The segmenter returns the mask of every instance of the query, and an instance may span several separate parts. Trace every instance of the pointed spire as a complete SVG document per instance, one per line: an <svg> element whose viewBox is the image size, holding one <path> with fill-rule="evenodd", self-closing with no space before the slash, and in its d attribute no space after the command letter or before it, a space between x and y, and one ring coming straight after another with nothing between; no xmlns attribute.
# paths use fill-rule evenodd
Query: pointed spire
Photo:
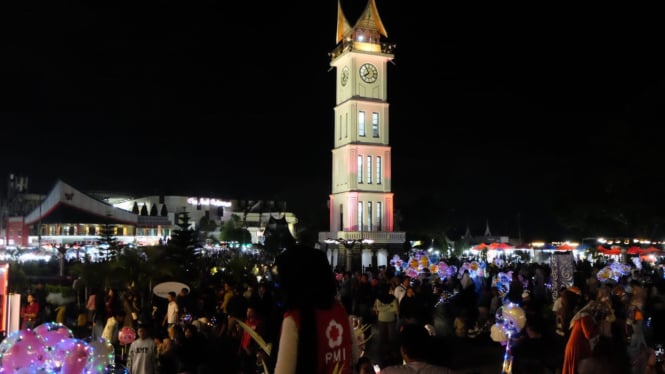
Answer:
<svg viewBox="0 0 665 374"><path fill-rule="evenodd" d="M337 25L336 40L336 44L343 40L344 36L351 32L351 28L350 24L344 14L341 5L341 0L338 0L338 8Z"/></svg>
<svg viewBox="0 0 665 374"><path fill-rule="evenodd" d="M471 238L472 237L470 227L467 223L466 230L464 236L465 239Z"/></svg>
<svg viewBox="0 0 665 374"><path fill-rule="evenodd" d="M492 236L491 234L488 219L486 222L486 227L484 235L486 237Z"/></svg>
<svg viewBox="0 0 665 374"><path fill-rule="evenodd" d="M388 37L387 32L381 20L375 0L369 0L365 9L354 26L354 30L355 29L361 28L366 30L377 31L382 35L387 38Z"/></svg>

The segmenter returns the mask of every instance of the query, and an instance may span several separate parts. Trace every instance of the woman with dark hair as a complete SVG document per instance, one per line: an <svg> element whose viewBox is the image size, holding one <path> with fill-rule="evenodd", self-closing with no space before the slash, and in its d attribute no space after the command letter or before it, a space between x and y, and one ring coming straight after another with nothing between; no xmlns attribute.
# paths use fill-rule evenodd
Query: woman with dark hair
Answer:
<svg viewBox="0 0 665 374"><path fill-rule="evenodd" d="M285 310L282 322L274 374L311 373L326 374L330 373L351 374L359 356L357 342L354 337L349 316L337 296L337 281L327 258L323 252L312 248L297 245L284 251L276 260L276 275Z"/></svg>
<svg viewBox="0 0 665 374"><path fill-rule="evenodd" d="M109 288L106 295L104 298L105 313L107 318L114 315L122 308L122 304L120 298L119 291L115 288Z"/></svg>

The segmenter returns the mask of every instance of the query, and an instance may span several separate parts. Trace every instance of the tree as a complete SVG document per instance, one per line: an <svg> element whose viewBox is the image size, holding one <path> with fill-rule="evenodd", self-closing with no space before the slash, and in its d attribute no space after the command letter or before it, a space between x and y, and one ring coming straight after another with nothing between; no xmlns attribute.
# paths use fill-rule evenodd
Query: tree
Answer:
<svg viewBox="0 0 665 374"><path fill-rule="evenodd" d="M229 220L224 223L221 229L220 236L220 241L227 242L237 242L243 244L251 243L251 235L248 230L244 227L242 219L238 216L234 214Z"/></svg>
<svg viewBox="0 0 665 374"><path fill-rule="evenodd" d="M217 225L214 220L208 219L210 218L206 216L202 216L199 222L199 230L203 232L211 232L216 230L217 226Z"/></svg>
<svg viewBox="0 0 665 374"><path fill-rule="evenodd" d="M199 254L195 251L199 243L199 235L198 231L190 227L190 218L188 212L184 211L175 214L175 223L178 228L172 231L171 239L168 243L165 255L166 259L175 263L178 267L177 275L184 281L194 281L200 279L200 273L198 264Z"/></svg>
<svg viewBox="0 0 665 374"><path fill-rule="evenodd" d="M217 228L217 225L214 220L211 220L206 214L199 220L199 229L201 238L210 239L215 242L218 240L211 235Z"/></svg>
<svg viewBox="0 0 665 374"><path fill-rule="evenodd" d="M156 203L151 206L150 212L150 216L154 216L153 217L158 215L158 211Z"/></svg>
<svg viewBox="0 0 665 374"><path fill-rule="evenodd" d="M151 293L151 286L163 279L172 279L177 270L177 264L170 262L160 261L159 255L157 254L158 248L154 247L124 251L119 257L117 261L110 263L107 273L107 284L119 288L131 288L137 290L143 298Z"/></svg>

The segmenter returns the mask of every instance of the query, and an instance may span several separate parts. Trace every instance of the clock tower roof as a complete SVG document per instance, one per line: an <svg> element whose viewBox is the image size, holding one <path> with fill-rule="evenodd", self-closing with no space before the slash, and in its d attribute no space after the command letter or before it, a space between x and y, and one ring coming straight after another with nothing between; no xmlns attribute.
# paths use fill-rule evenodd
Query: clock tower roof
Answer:
<svg viewBox="0 0 665 374"><path fill-rule="evenodd" d="M336 43L339 43L343 39L345 35L347 35L351 32L351 28L350 24L344 14L341 4L341 0L338 0L338 9L337 24Z"/></svg>
<svg viewBox="0 0 665 374"><path fill-rule="evenodd" d="M356 39L357 35L369 35L370 40L364 40L377 44L379 43L378 36L379 34L386 38L388 37L387 32L381 20L375 0L368 0L365 8L353 27L351 27L342 9L341 0L338 0L338 9L336 43L338 43L346 38Z"/></svg>

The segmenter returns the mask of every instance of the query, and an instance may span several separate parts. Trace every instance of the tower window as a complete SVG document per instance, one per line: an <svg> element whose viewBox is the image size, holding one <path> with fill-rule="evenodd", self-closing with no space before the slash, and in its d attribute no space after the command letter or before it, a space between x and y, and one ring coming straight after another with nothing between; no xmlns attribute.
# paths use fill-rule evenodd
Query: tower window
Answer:
<svg viewBox="0 0 665 374"><path fill-rule="evenodd" d="M357 207L357 212L358 226L358 230L361 231L363 230L363 202L361 201L359 201Z"/></svg>
<svg viewBox="0 0 665 374"><path fill-rule="evenodd" d="M380 156L377 156L376 159L376 182L377 184L381 184L382 178L382 160Z"/></svg>
<svg viewBox="0 0 665 374"><path fill-rule="evenodd" d="M372 165L372 156L368 155L367 158L367 183L370 184L372 183L372 169L371 171Z"/></svg>
<svg viewBox="0 0 665 374"><path fill-rule="evenodd" d="M345 114L344 132L344 137L347 138L348 138L348 113ZM340 135L341 137L341 132Z"/></svg>
<svg viewBox="0 0 665 374"><path fill-rule="evenodd" d="M357 183L361 184L362 182L363 184L363 157L362 155L358 155L357 160Z"/></svg>
<svg viewBox="0 0 665 374"><path fill-rule="evenodd" d="M373 112L372 117L372 129L374 139L379 137L379 115L377 112Z"/></svg>
<svg viewBox="0 0 665 374"><path fill-rule="evenodd" d="M381 231L382 227L382 204L381 202L377 202L376 205L376 211L377 225L378 231Z"/></svg>
<svg viewBox="0 0 665 374"><path fill-rule="evenodd" d="M359 113L358 111L358 136L363 137L366 135L365 128L365 113L364 111L360 111Z"/></svg>
<svg viewBox="0 0 665 374"><path fill-rule="evenodd" d="M372 218L372 202L367 202L367 214L368 220L367 225L368 231L373 231Z"/></svg>

